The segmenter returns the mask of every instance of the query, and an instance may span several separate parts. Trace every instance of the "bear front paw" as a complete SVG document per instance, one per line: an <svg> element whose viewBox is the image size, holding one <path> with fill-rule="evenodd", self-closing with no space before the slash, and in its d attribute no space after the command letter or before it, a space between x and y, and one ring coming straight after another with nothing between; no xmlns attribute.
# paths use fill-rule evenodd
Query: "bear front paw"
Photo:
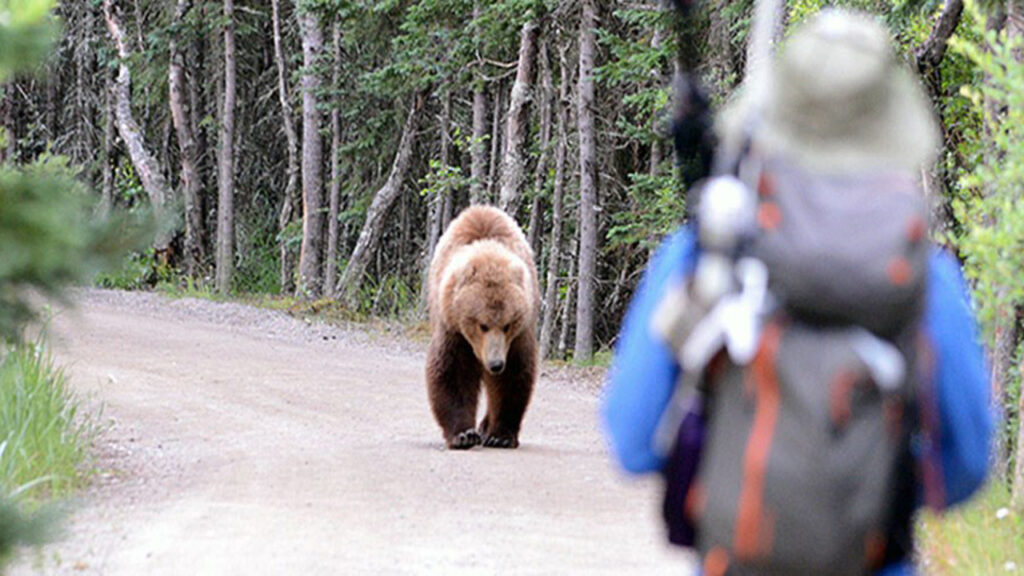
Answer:
<svg viewBox="0 0 1024 576"><path fill-rule="evenodd" d="M478 431L474 429L468 429L454 435L447 443L449 449L462 450L468 449L481 444L482 439Z"/></svg>
<svg viewBox="0 0 1024 576"><path fill-rule="evenodd" d="M513 449L518 447L519 443L516 436L496 435L488 435L483 438L483 445L486 447L500 448Z"/></svg>

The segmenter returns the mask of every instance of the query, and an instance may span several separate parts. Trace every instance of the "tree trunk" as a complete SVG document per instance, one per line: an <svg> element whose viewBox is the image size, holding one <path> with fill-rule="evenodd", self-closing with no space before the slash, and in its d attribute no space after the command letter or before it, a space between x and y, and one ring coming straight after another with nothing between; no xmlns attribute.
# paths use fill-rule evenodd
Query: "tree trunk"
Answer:
<svg viewBox="0 0 1024 576"><path fill-rule="evenodd" d="M746 68L744 73L745 81L753 92L754 101L760 101L766 88L766 82L764 77L768 71L775 48L775 42L781 35L781 28L786 12L786 2L779 0L757 0L754 4L754 13L748 36Z"/></svg>
<svg viewBox="0 0 1024 576"><path fill-rule="evenodd" d="M220 137L218 210L217 227L216 274L215 282L216 290L223 295L231 291L234 260L234 136L236 93L236 72L233 0L224 0L224 99Z"/></svg>
<svg viewBox="0 0 1024 576"><path fill-rule="evenodd" d="M552 110L554 94L552 75L548 58L547 41L543 41L539 48L540 86L540 153L534 173L533 196L531 204L529 224L527 230L527 239L535 254L540 258L541 248L540 237L542 233L543 221L543 189L548 176L548 165L550 153L551 128L553 111Z"/></svg>
<svg viewBox="0 0 1024 576"><path fill-rule="evenodd" d="M104 14L108 30L114 43L119 60L118 73L112 87L118 130L149 199L159 227L154 243L154 247L158 257L166 262L171 240L173 235L166 210L171 194L163 169L147 148L142 131L132 114L131 105L131 74L127 64L130 56L126 44L120 20L113 0L103 0Z"/></svg>
<svg viewBox="0 0 1024 576"><path fill-rule="evenodd" d="M501 156L501 147L503 140L500 136L502 89L502 82L495 83L493 91L492 114L491 146L490 163L486 195L481 203L492 203L495 197L495 189L499 176L498 170L499 166L499 159Z"/></svg>
<svg viewBox="0 0 1024 576"><path fill-rule="evenodd" d="M324 287L325 296L333 299L335 291L337 272L337 250L339 239L339 224L338 220L340 197L340 157L341 135L340 112L337 103L333 103L331 110L331 127L332 139L330 164L331 168L331 181L329 195L328 230L328 238L326 252L325 282ZM341 38L340 25L336 22L333 27L333 58L332 83L335 87L339 85L341 73Z"/></svg>
<svg viewBox="0 0 1024 576"><path fill-rule="evenodd" d="M184 260L187 276L195 277L203 260L202 229L203 221L201 211L197 148L186 101L185 68L184 56L179 49L176 36L172 34L169 40L170 63L169 68L169 106L179 146L179 153L181 165L181 184L183 189L185 234L184 241ZM191 6L190 0L178 0L174 16L174 24L180 25Z"/></svg>
<svg viewBox="0 0 1024 576"><path fill-rule="evenodd" d="M943 107L940 102L944 96L942 92L941 64L947 49L949 40L956 30L960 22L964 6L962 0L947 0L926 41L914 51L915 62L929 96L939 114L940 127L944 142L948 140L948 128L942 113ZM944 163L940 161L936 165L923 167L923 182L930 206L933 237L944 238L947 233L953 230L955 218L948 197L946 178L942 168Z"/></svg>
<svg viewBox="0 0 1024 576"><path fill-rule="evenodd" d="M318 92L321 86L321 80L315 68L323 48L322 34L318 17L309 6L304 10L300 7L299 22L305 68L302 75L303 131L302 164L303 229L300 253L298 295L310 298L317 298L322 294L323 283L321 262L323 251L323 221L322 140L320 134L320 113L318 109Z"/></svg>
<svg viewBox="0 0 1024 576"><path fill-rule="evenodd" d="M474 88L473 99L473 125L472 130L470 204L479 204L485 202L487 172L486 124L487 108L487 100L485 91L482 87Z"/></svg>
<svg viewBox="0 0 1024 576"><path fill-rule="evenodd" d="M563 304L561 316L561 326L556 352L559 359L566 358L568 347L568 340L572 330L572 320L575 316L574 311L575 310L574 299L575 290L571 289L567 291L565 303ZM576 268L578 259L574 258L570 258L569 267L566 279L570 286L576 282L577 272ZM569 254L574 254L577 250L579 245L577 240L573 240L569 248Z"/></svg>
<svg viewBox="0 0 1024 576"><path fill-rule="evenodd" d="M1016 464L1013 473L1011 500L1013 506L1020 510L1024 510L1024 424L1020 424L1024 419L1024 390L1018 389L1017 393L1018 421L1018 429L1016 441ZM1007 0L1005 12L1006 16L1006 29L1008 40L1020 40L1024 35L1024 0ZM1014 352L1017 348L1022 338L1021 330L1022 312L1021 306L1015 306L1015 316L1014 321L1015 329ZM1013 54L1018 61L1024 60L1024 53L1020 49ZM1024 364L1018 368L1018 377L1024 377ZM1007 409L1010 400L1006 398L1005 402ZM1005 382L1010 383L1008 378Z"/></svg>
<svg viewBox="0 0 1024 576"><path fill-rule="evenodd" d="M579 220L580 231L575 342L573 359L575 363L588 362L593 356L594 289L598 246L597 230L598 188L596 164L595 106L595 91L593 75L596 49L595 32L597 25L597 13L596 0L583 0L583 13L580 25L580 45L578 91L578 121L580 156L580 187Z"/></svg>
<svg viewBox="0 0 1024 576"><path fill-rule="evenodd" d="M658 171L663 159L661 136L660 131L656 126L652 126L652 138L650 148L648 174L653 177L658 176ZM668 84L668 80L665 76L665 71L661 68L660 65L651 69L650 73L656 86L664 86ZM656 50L660 49L664 41L663 37L664 32L660 26L655 28L651 41L652 48Z"/></svg>
<svg viewBox="0 0 1024 576"><path fill-rule="evenodd" d="M450 200L450 191L444 186L434 196L428 199L428 229L427 242L422 269L422 275L424 283L422 293L425 297L426 280L435 247L444 229L444 213L446 202ZM442 112L439 123L440 145L439 160L438 164L442 173L446 173L449 165L449 130L451 110L451 92L446 92L443 97Z"/></svg>
<svg viewBox="0 0 1024 576"><path fill-rule="evenodd" d="M5 130L6 140L4 144L4 162L13 162L17 161L17 135L14 117L15 105L14 101L15 95L15 86L13 80L9 80L6 86L4 87L3 124ZM110 90L108 88L104 90L108 96L107 100L109 103L109 96ZM107 111L113 110L112 106L108 106Z"/></svg>
<svg viewBox="0 0 1024 576"><path fill-rule="evenodd" d="M100 209L100 214L104 217L108 216L113 205L114 183L113 150L114 151L115 114L112 91L109 86L104 86L103 90L104 96L104 132L102 166L102 187Z"/></svg>
<svg viewBox="0 0 1024 576"><path fill-rule="evenodd" d="M558 140L555 155L555 178L552 197L552 211L551 234L548 256L542 318L539 342L541 359L547 358L550 352L557 308L559 268L561 256L564 184L568 144L569 89L568 68L565 61L564 49L560 55L560 74L561 78L560 95L557 105L557 118Z"/></svg>
<svg viewBox="0 0 1024 576"><path fill-rule="evenodd" d="M529 131L530 107L536 62L538 32L539 28L536 22L532 20L523 25L520 35L520 46L516 78L511 91L507 120L505 152L502 169L499 206L514 218L518 211L526 165L525 145Z"/></svg>
<svg viewBox="0 0 1024 576"><path fill-rule="evenodd" d="M1024 425L1020 424L1018 419L1018 428L1016 442L1016 464L1013 476L1012 485L1011 504L1018 510L1024 510ZM1017 401L1018 415L1024 415L1024 391L1019 391ZM1018 376L1024 379L1024 363L1018 367L1019 372Z"/></svg>
<svg viewBox="0 0 1024 576"><path fill-rule="evenodd" d="M289 97L288 86L288 72L282 46L280 7L280 0L272 0L272 21L275 65L278 73L278 95L281 106L281 113L283 128L286 140L287 159L286 168L286 182L281 210L279 214L278 223L281 246L279 250L281 263L280 274L281 292L285 294L294 292L295 257L286 236L286 231L299 207L298 182L300 170L298 157L299 153L298 138L293 120L294 114Z"/></svg>
<svg viewBox="0 0 1024 576"><path fill-rule="evenodd" d="M189 94L189 122L196 146L195 156L197 161L196 186L199 193L196 209L200 218L199 239L202 253L207 260L210 254L215 252L211 242L210 225L208 221L209 207L212 203L207 196L207 177L209 169L207 158L208 144L207 134L202 122L206 116L207 100L203 79L207 78L206 63L207 38L205 34L198 34L190 44L186 78ZM195 8L200 11L200 16L205 17L207 4L203 3Z"/></svg>
<svg viewBox="0 0 1024 576"><path fill-rule="evenodd" d="M470 200L471 204L485 203L487 159L486 140L487 100L482 80L477 80L474 85L473 96L473 116L471 150L471 169ZM479 19L479 3L474 2L474 20Z"/></svg>
<svg viewBox="0 0 1024 576"><path fill-rule="evenodd" d="M358 296L363 283L367 267L377 247L383 228L383 221L394 202L398 197L409 168L416 139L417 126L419 114L426 98L426 93L414 95L403 130L400 143L387 181L375 194L367 213L366 218L355 247L340 282L343 300L347 306L354 309L358 306Z"/></svg>

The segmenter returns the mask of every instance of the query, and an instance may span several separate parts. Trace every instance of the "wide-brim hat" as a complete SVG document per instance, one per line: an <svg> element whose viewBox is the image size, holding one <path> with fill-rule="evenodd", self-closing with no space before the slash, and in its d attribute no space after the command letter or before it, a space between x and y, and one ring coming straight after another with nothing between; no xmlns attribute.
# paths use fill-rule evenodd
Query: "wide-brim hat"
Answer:
<svg viewBox="0 0 1024 576"><path fill-rule="evenodd" d="M896 58L887 29L870 16L845 10L827 9L818 14L794 33L767 73L764 87L746 87L721 114L718 128L725 145L736 145L748 136L757 150L769 155L779 155L807 168L821 172L858 172L867 170L914 169L931 164L939 146L939 130L929 101L917 81Z"/></svg>

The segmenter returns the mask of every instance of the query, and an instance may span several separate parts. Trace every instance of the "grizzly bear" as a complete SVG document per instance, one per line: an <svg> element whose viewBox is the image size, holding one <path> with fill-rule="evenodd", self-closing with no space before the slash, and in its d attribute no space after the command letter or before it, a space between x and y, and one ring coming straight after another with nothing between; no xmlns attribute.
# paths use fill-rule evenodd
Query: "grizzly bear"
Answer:
<svg viewBox="0 0 1024 576"><path fill-rule="evenodd" d="M449 449L467 449L479 444L490 447L517 448L521 423L531 396L537 373L537 346L535 333L539 314L539 288L532 250L517 223L503 211L489 206L473 206L463 211L451 224L439 241L429 271L427 297L432 334L426 367L426 380L431 407ZM487 396L486 414L477 428L475 424L481 382Z"/></svg>

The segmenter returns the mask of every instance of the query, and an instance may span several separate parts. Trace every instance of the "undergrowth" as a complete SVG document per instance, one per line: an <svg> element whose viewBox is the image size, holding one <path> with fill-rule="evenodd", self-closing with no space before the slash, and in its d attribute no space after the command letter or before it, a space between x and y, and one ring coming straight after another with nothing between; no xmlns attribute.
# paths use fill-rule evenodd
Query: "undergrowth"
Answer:
<svg viewBox="0 0 1024 576"><path fill-rule="evenodd" d="M98 415L84 413L80 399L68 389L66 373L55 366L49 353L41 344L24 343L0 346L0 485L4 494L13 495L20 499L37 502L66 495L86 480L89 449L100 429Z"/></svg>
<svg viewBox="0 0 1024 576"><path fill-rule="evenodd" d="M917 526L921 574L932 576L989 576L997 574L1024 574L1024 514L1010 506L1010 492L1002 482L993 482L968 504L948 512L941 516L925 511Z"/></svg>

